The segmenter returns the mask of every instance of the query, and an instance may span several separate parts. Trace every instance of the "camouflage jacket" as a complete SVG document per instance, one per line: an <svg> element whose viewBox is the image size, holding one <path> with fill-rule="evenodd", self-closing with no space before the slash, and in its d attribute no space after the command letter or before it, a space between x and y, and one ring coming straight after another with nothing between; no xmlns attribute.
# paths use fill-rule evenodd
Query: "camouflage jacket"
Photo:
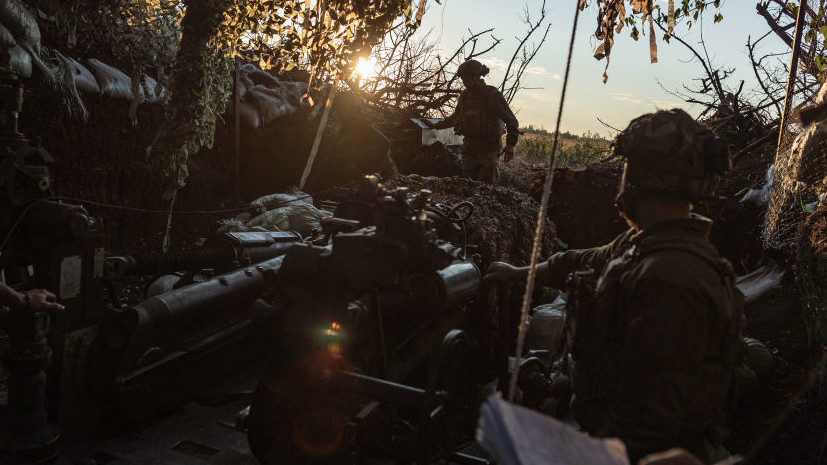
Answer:
<svg viewBox="0 0 827 465"><path fill-rule="evenodd" d="M627 231L605 247L557 253L549 259L550 284L562 289L570 272L588 267L597 271L597 279L591 301L569 312L574 321L571 340L573 401L572 408L576 419L587 432L598 437L619 437L626 444L633 464L642 455L679 446L687 449L705 461L712 461L721 449L731 406L733 373L742 353L741 332L743 317L743 297L734 285L734 276L729 265L707 240L713 222L694 214L692 219L661 222L639 233Z"/></svg>
<svg viewBox="0 0 827 465"><path fill-rule="evenodd" d="M482 152L499 150L502 144L501 137L503 133L502 123L505 125L506 139L506 145L515 145L519 135L519 123L500 91L494 86L486 85L475 89L466 89L460 94L457 105L453 114L436 124L435 128L443 128L454 127L455 133L464 135L464 151L469 152Z"/></svg>

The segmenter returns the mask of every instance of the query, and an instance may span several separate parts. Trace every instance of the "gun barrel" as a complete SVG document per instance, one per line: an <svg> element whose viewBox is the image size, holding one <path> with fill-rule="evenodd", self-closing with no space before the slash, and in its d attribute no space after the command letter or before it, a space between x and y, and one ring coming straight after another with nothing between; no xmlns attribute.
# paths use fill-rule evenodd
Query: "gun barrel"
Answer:
<svg viewBox="0 0 827 465"><path fill-rule="evenodd" d="M434 282L436 283L441 308L448 308L464 304L470 300L477 292L481 284L482 278L481 274L477 266L473 263L469 261L464 261L455 263L441 270L436 271L433 275Z"/></svg>
<svg viewBox="0 0 827 465"><path fill-rule="evenodd" d="M217 237L203 248L165 253L146 253L109 257L107 261L107 273L112 276L166 274L178 271L211 268L228 268L234 265L241 266L256 263L282 255L288 251L295 243L301 241L301 236L295 232L241 232L227 233Z"/></svg>
<svg viewBox="0 0 827 465"><path fill-rule="evenodd" d="M268 276L273 276L281 267L283 255L255 265L251 265L213 278L206 281L196 283L152 297L117 315L107 333L109 345L117 347L143 339L156 341L161 346L170 344L181 345L212 333L217 326L225 326L249 317L253 302L269 290Z"/></svg>

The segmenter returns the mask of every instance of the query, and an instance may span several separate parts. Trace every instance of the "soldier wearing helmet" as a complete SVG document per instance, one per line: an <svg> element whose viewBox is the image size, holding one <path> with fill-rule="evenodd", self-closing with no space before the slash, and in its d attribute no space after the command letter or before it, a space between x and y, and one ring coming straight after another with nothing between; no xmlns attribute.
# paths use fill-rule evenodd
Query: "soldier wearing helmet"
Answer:
<svg viewBox="0 0 827 465"><path fill-rule="evenodd" d="M456 108L452 115L431 126L436 129L454 127L455 132L464 136L462 164L462 176L490 183L495 183L498 177L497 159L502 155L506 163L514 157L514 150L519 134L519 123L499 90L495 86L486 85L482 77L488 74L489 68L474 59L463 62L458 68L457 73L466 89L460 94ZM502 146L503 123L507 134L505 147Z"/></svg>
<svg viewBox="0 0 827 465"><path fill-rule="evenodd" d="M603 247L554 253L546 263L538 265L538 282L561 289L568 285L567 326L570 330L567 347L573 361L571 368L572 414L586 432L597 437L617 437L624 441L633 464L646 454L677 447L685 448L707 464L727 456L723 445L731 404L732 378L742 350L743 297L735 286L733 270L708 241L712 221L692 213L692 202L711 196L713 179L729 167L729 152L713 133L679 109L643 115L635 120L614 140L614 150L625 162L616 203L631 228ZM498 262L489 267L486 280L523 280L529 269Z"/></svg>

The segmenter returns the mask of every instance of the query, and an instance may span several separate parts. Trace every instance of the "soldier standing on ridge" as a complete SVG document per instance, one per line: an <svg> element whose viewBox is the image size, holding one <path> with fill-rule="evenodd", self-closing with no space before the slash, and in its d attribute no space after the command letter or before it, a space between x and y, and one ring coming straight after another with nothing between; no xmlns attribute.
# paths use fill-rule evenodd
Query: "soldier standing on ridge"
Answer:
<svg viewBox="0 0 827 465"><path fill-rule="evenodd" d="M464 136L462 163L462 176L468 178L495 184L499 175L497 161L501 154L505 163L514 158L514 150L519 134L519 124L514 114L510 109L501 92L495 87L486 84L482 77L488 74L489 68L474 59L463 62L458 68L456 73L461 79L466 89L460 94L454 113L438 123L428 125L436 129L454 127L455 133ZM505 148L502 147L503 122L507 133Z"/></svg>

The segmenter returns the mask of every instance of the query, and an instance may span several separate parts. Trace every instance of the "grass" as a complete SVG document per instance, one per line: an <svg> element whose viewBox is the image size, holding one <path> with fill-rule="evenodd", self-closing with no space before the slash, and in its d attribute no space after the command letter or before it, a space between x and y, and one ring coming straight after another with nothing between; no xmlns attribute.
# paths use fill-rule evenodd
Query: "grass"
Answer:
<svg viewBox="0 0 827 465"><path fill-rule="evenodd" d="M597 162L609 156L609 141L594 133L588 132L579 136L566 132L561 134L556 156L556 165L561 166L583 165ZM549 157L553 143L553 134L543 130L535 130L531 127L521 130L526 133L519 139L515 149L516 157L533 164L540 163L548 163Z"/></svg>

